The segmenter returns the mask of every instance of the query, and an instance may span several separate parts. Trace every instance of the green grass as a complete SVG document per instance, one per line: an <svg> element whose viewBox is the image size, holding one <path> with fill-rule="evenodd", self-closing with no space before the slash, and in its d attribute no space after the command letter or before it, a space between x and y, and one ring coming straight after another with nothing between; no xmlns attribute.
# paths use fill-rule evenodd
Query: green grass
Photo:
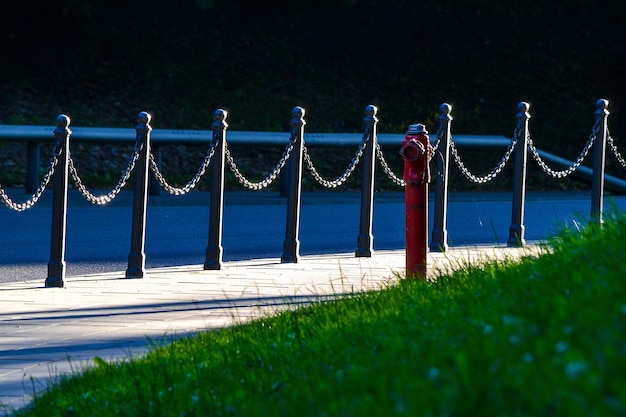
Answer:
<svg viewBox="0 0 626 417"><path fill-rule="evenodd" d="M626 295L624 253L626 249L626 214L617 214L602 227L566 230L551 242L548 251L540 257L463 267L458 272L429 283L419 280L404 280L380 291L353 295L336 302L324 302L158 347L142 358L121 363L109 363L97 358L92 367L74 378L59 377L48 392L37 396L31 408L18 412L18 416L181 416L236 415L387 416L391 415L450 416L485 415L530 416L554 415L587 416L626 415Z"/></svg>

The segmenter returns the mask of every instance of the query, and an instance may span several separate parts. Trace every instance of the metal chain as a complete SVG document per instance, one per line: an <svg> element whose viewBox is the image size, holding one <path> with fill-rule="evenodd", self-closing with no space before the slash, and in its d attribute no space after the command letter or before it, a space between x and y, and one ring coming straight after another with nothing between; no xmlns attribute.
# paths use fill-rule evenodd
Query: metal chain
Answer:
<svg viewBox="0 0 626 417"><path fill-rule="evenodd" d="M498 164L494 167L490 173L481 177L476 176L470 172L461 159L452 139L450 142L450 151L454 159L462 174L469 180L475 183L483 184L492 180L501 172L509 160L518 142L520 126L519 124L514 133L514 137L510 145Z"/></svg>
<svg viewBox="0 0 626 417"><path fill-rule="evenodd" d="M384 157L382 150L379 144L377 142L376 147L376 153L379 160L383 169L383 171L396 185L404 187L406 185L404 180L396 176L391 169L388 164Z"/></svg>
<svg viewBox="0 0 626 417"><path fill-rule="evenodd" d="M104 205L110 203L119 193L125 185L131 174L139 157L139 153L144 144L136 145L134 152L130 159L126 169L122 176L115 187L107 193L99 196L96 196L89 191L83 184L81 179L70 155L69 162L69 170L76 186L81 193L90 203L98 205Z"/></svg>
<svg viewBox="0 0 626 417"><path fill-rule="evenodd" d="M596 122L588 140L581 153L573 164L565 170L557 171L552 170L541 158L529 134L528 141L528 146L531 152L531 154L541 169L548 175L554 178L561 179L566 177L573 173L583 162L592 146L596 138L596 134L599 127L599 122Z"/></svg>
<svg viewBox="0 0 626 417"><path fill-rule="evenodd" d="M171 194L176 195L184 195L194 188L205 173L213 157L217 143L215 140L211 145L201 165L194 176L184 187L180 188L173 187L167 182L155 161L154 156L151 152L149 156L151 170L154 172L155 177L159 182L163 188Z"/></svg>
<svg viewBox="0 0 626 417"><path fill-rule="evenodd" d="M609 145L615 157L619 163L622 167L622 168L626 169L626 161L621 154L618 149L614 142L614 140L610 135L610 134L607 127L607 142Z"/></svg>
<svg viewBox="0 0 626 417"><path fill-rule="evenodd" d="M32 195L30 199L22 203L15 203L6 193L0 183L0 197L6 206L16 211L21 212L31 208L37 203L50 181L50 180L54 173L55 169L58 164L58 160L63 150L62 144L57 144L53 150L53 155L50 161L50 165L39 186L36 192Z"/></svg>
<svg viewBox="0 0 626 417"><path fill-rule="evenodd" d="M441 124L440 124L437 132L436 133L437 140L434 146L432 146L432 156L436 152L442 140L442 136L444 135L444 126Z"/></svg>
<svg viewBox="0 0 626 417"><path fill-rule="evenodd" d="M349 165L343 174L334 180L326 180L321 176L313 164L307 149L305 145L303 151L303 157L309 170L318 183L327 188L335 188L343 184L352 174L359 163L370 136L369 130L363 134L362 141L360 144L358 149Z"/></svg>
<svg viewBox="0 0 626 417"><path fill-rule="evenodd" d="M249 189L257 191L261 190L269 186L276 178L280 173L286 162L289 158L294 146L295 140L297 133L293 132L288 143L279 161L273 169L271 173L266 176L266 178L258 182L251 182L240 172L228 148L226 143L224 143L225 158L231 171L242 185Z"/></svg>

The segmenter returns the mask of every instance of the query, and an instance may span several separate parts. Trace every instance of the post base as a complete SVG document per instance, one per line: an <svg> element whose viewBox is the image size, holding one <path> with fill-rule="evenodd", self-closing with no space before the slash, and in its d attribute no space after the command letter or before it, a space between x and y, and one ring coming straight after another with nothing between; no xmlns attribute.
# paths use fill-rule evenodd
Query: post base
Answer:
<svg viewBox="0 0 626 417"><path fill-rule="evenodd" d="M129 268L131 269L127 269L125 274L125 278L131 279L138 278L144 278L144 272L143 270L139 270L134 268Z"/></svg>
<svg viewBox="0 0 626 417"><path fill-rule="evenodd" d="M447 232L444 230L433 230L431 238L430 251L435 252L446 252L449 247L447 243Z"/></svg>
<svg viewBox="0 0 626 417"><path fill-rule="evenodd" d="M143 278L145 274L145 254L139 253L131 253L128 257L128 267L125 274L125 278Z"/></svg>
<svg viewBox="0 0 626 417"><path fill-rule="evenodd" d="M64 287L65 269L66 265L64 261L62 262L50 262L48 265L48 275L45 281L45 287L53 287L60 288Z"/></svg>
<svg viewBox="0 0 626 417"><path fill-rule="evenodd" d="M373 237L371 234L360 234L357 238L357 248L355 252L355 257L372 257L373 251L373 243L372 245Z"/></svg>
<svg viewBox="0 0 626 417"><path fill-rule="evenodd" d="M507 247L524 247L526 244L524 236L525 234L525 227L522 225L514 225L510 227L509 238L507 242Z"/></svg>
<svg viewBox="0 0 626 417"><path fill-rule="evenodd" d="M209 246L206 250L205 262L203 266L204 270L221 270L222 262L222 256L223 250L221 246Z"/></svg>
<svg viewBox="0 0 626 417"><path fill-rule="evenodd" d="M48 277L45 281L45 287L48 288L63 288L64 286L64 281L62 278L58 277Z"/></svg>
<svg viewBox="0 0 626 417"><path fill-rule="evenodd" d="M299 240L288 239L284 241L283 246L283 253L281 257L281 263L298 263L299 259L299 250L300 244Z"/></svg>

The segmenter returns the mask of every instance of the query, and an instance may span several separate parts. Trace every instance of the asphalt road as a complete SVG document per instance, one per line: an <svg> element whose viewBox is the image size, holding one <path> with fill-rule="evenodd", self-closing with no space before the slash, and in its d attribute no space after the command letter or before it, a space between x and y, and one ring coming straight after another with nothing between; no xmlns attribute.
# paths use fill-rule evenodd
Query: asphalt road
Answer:
<svg viewBox="0 0 626 417"><path fill-rule="evenodd" d="M131 194L123 192L108 206L93 206L76 194L70 194L68 213L66 252L67 276L126 270L130 246ZM189 195L179 197L166 195L150 198L147 216L146 245L146 267L203 264L208 238L209 194L193 192ZM225 198L223 234L224 261L281 256L285 231L286 199L269 192L228 192ZM46 278L50 250L51 196L45 195L36 206L24 212L17 212L0 206L0 282ZM354 252L359 228L359 209L360 195L356 193L303 193L300 232L301 255ZM511 193L452 193L449 202L448 226L449 246L495 244L506 244L511 218ZM561 229L587 223L589 219L590 193L528 193L525 220L527 242L544 240L558 233ZM403 193L377 193L375 197L373 229L375 250L405 248L405 209ZM606 197L605 204L606 211L619 207L626 210L626 197ZM19 202L23 194L12 192L10 197ZM429 222L432 228L432 201Z"/></svg>

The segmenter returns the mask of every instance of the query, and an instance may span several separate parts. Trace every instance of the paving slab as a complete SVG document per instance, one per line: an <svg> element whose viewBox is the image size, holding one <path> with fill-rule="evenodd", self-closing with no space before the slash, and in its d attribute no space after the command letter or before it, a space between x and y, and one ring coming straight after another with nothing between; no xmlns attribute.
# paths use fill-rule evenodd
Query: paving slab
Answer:
<svg viewBox="0 0 626 417"><path fill-rule="evenodd" d="M319 298L379 289L402 278L405 268L405 250L376 251L372 257L355 257L352 253L304 256L296 264L282 264L278 258L226 262L220 271L204 271L202 264L148 269L144 279L124 279L124 271L66 277L64 288L44 288L44 280L0 283L0 407L19 408L31 401L33 392L44 389L50 379L62 374L78 372L93 363L94 356L107 360L126 360L144 353L157 343L247 321L286 308L293 308ZM429 253L429 278L471 263L537 254L543 250L534 244L523 248L485 246L452 248L445 253Z"/></svg>

